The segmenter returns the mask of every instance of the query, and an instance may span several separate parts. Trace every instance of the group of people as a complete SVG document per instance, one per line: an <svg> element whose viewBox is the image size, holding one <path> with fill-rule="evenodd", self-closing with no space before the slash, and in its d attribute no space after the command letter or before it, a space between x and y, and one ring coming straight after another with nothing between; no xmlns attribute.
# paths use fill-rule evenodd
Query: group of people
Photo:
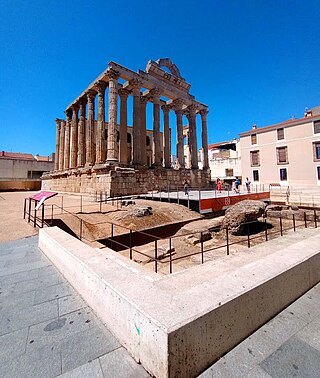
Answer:
<svg viewBox="0 0 320 378"><path fill-rule="evenodd" d="M232 191L236 193L239 193L240 191L240 185L241 183L239 178L237 176L236 179L232 181ZM217 191L221 193L222 189L223 180L220 180L218 177L217 180ZM250 188L251 182L248 177L247 177L245 181L245 184L247 192L250 193Z"/></svg>

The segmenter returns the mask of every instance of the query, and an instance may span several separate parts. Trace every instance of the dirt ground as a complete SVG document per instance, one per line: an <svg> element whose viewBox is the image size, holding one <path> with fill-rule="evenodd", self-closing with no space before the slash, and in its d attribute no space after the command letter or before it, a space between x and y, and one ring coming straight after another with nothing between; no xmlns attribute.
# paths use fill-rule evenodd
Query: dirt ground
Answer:
<svg viewBox="0 0 320 378"><path fill-rule="evenodd" d="M81 236L83 241L94 247L103 248L105 246L97 241L111 236L112 230L111 223L113 223L113 236L128 234L130 229L139 231L173 223L188 222L181 226L169 237L157 239L158 256L164 254L163 259L158 264L157 269L159 274L168 274L170 256L164 252L169 249L171 242L173 264L173 271L178 271L202 263L201 247L203 250L203 261L225 258L227 252L225 231L216 231L223 217L209 219L205 218L181 205L163 202L133 199L135 203L128 206L122 206L118 203L110 203L96 202L94 198L78 195L61 194L46 201L45 218L48 224L56 225L78 238ZM39 230L23 219L23 207L24 199L34 194L34 192L1 192L0 197L0 241L7 241L37 234ZM132 259L149 269L155 271L155 264L153 260L155 249L155 243L149 240L132 249ZM248 248L248 236L233 236L229 233L229 253L231 257L246 252ZM250 229L250 246L265 242L265 223L262 221ZM268 239L280 237L280 226L279 217L268 217ZM209 230L213 238L204 242L195 244L193 238L189 239L188 234L202 231ZM132 216L132 210L137 207L148 207L152 207L152 214L141 218ZM283 233L292 232L293 220L282 218ZM296 217L295 225L298 229L304 227L304 219ZM130 250L124 248L120 253L129 258ZM310 210L307 217L308 223L312 223L313 214Z"/></svg>

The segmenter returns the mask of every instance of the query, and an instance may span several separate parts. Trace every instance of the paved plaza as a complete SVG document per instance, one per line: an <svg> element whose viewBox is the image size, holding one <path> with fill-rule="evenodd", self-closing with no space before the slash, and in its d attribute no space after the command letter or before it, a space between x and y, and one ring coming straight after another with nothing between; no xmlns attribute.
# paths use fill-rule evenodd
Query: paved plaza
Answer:
<svg viewBox="0 0 320 378"><path fill-rule="evenodd" d="M115 338L100 322L90 309L50 262L37 248L38 236L34 236L0 244L0 377L7 377L105 377L149 377L146 371L130 357L128 353ZM320 365L320 283L241 343L201 375L202 378L215 377L319 377Z"/></svg>

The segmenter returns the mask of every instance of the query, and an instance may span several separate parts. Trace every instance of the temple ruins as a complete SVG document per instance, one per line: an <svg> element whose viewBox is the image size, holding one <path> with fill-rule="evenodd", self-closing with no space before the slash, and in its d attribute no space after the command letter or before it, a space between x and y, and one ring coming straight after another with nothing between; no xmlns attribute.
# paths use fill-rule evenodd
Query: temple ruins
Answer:
<svg viewBox="0 0 320 378"><path fill-rule="evenodd" d="M88 193L105 192L110 195L143 193L161 188L181 186L186 178L191 186L205 187L210 179L208 160L207 119L208 108L189 93L191 85L181 76L178 68L167 58L157 61L149 61L145 70L132 71L114 62L109 63L107 69L82 92L65 110L66 119L56 119L56 153L55 170L42 177L42 188L60 191ZM171 132L173 125L169 124L169 111L175 112L176 120L176 161L174 166L171 161ZM198 168L197 113L201 118L201 142L203 150L203 170ZM153 103L153 119L152 130L148 130L146 111L148 102ZM188 132L187 143L188 156L186 160L184 141L186 137L183 124L183 114L188 118ZM128 96L133 96L132 127L128 125ZM163 131L160 131L160 111L163 112ZM97 117L95 117L95 102L97 98ZM104 99L108 94L108 101ZM104 106L108 102L108 107Z"/></svg>

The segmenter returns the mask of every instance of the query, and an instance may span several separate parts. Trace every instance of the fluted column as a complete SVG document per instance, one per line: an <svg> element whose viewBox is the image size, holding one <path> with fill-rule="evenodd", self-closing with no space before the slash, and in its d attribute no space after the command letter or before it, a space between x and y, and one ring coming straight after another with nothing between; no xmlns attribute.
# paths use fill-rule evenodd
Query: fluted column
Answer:
<svg viewBox="0 0 320 378"><path fill-rule="evenodd" d="M113 71L108 71L109 83L109 101L108 112L109 116L108 129L107 157L107 162L113 163L118 161L117 140L117 121L118 99L118 91L117 87L118 83L118 74Z"/></svg>
<svg viewBox="0 0 320 378"><path fill-rule="evenodd" d="M140 116L140 92L141 84L138 80L134 80L130 82L130 83L132 87L133 103L133 135L132 133L133 139L133 164L141 165L141 139Z"/></svg>
<svg viewBox="0 0 320 378"><path fill-rule="evenodd" d="M164 118L164 133L163 137L164 153L164 165L166 168L170 168L171 164L170 153L170 133L169 118L170 106L166 105L162 106L162 107Z"/></svg>
<svg viewBox="0 0 320 378"><path fill-rule="evenodd" d="M191 157L191 168L194 169L198 169L198 150L197 146L196 125L196 108L193 104L188 107L188 111L189 129L189 145Z"/></svg>
<svg viewBox="0 0 320 378"><path fill-rule="evenodd" d="M146 108L148 101L149 100L145 97L141 96L140 101L140 121L141 129L140 127L141 141L141 164L143 165L147 165L147 156L146 135Z"/></svg>
<svg viewBox="0 0 320 378"><path fill-rule="evenodd" d="M85 165L85 133L86 111L86 103L87 101L85 97L82 97L79 101L79 110L80 116L79 114L78 133L78 149L77 162L77 166L82 167Z"/></svg>
<svg viewBox="0 0 320 378"><path fill-rule="evenodd" d="M127 122L127 101L129 93L128 91L124 89L120 89L119 91L120 99L120 126L119 147L119 163L127 165L128 160L127 157Z"/></svg>
<svg viewBox="0 0 320 378"><path fill-rule="evenodd" d="M96 94L94 91L90 90L87 92L88 106L88 115L86 131L86 166L92 166L94 163L93 145L94 131L94 102Z"/></svg>
<svg viewBox="0 0 320 378"><path fill-rule="evenodd" d="M184 148L183 124L182 121L183 113L182 109L183 103L181 100L177 100L175 101L174 102L175 109L177 124L177 136L176 151L177 159L179 167L183 168L185 167Z"/></svg>
<svg viewBox="0 0 320 378"><path fill-rule="evenodd" d="M61 120L60 123L60 137L59 156L59 170L65 169L64 168L64 150L65 138L65 134L66 122L63 120Z"/></svg>
<svg viewBox="0 0 320 378"><path fill-rule="evenodd" d="M72 168L76 168L77 166L77 157L78 137L78 112L79 108L78 104L74 104L72 107L73 117L72 116L71 131L71 152L70 167Z"/></svg>
<svg viewBox="0 0 320 378"><path fill-rule="evenodd" d="M64 169L69 169L70 165L70 137L72 118L72 110L70 109L69 108L66 112L65 138L64 149Z"/></svg>
<svg viewBox="0 0 320 378"><path fill-rule="evenodd" d="M60 126L61 120L59 119L57 119L55 120L56 124L56 145L55 162L55 168L53 169L58 170L59 168L59 164L60 146L60 136L61 124Z"/></svg>
<svg viewBox="0 0 320 378"><path fill-rule="evenodd" d="M99 81L96 86L97 86L98 100L98 116L96 134L96 156L95 163L100 164L104 162L106 157L105 134L104 132L105 128L105 92L107 85L104 81Z"/></svg>
<svg viewBox="0 0 320 378"><path fill-rule="evenodd" d="M155 88L150 92L152 92L153 98L153 151L154 157L153 161L155 166L160 166L161 164L161 154L160 133L160 90L156 88Z"/></svg>
<svg viewBox="0 0 320 378"><path fill-rule="evenodd" d="M200 112L202 123L202 140L203 160L203 169L207 169L209 167L208 156L208 145L207 126L207 118L208 110L206 109L204 109L200 111Z"/></svg>

